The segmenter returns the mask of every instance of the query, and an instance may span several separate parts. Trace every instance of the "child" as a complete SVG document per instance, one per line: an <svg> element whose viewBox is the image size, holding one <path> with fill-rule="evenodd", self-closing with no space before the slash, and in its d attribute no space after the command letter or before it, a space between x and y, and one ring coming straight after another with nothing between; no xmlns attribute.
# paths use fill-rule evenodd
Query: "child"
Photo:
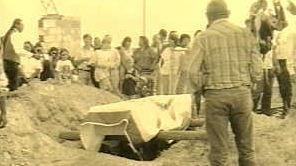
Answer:
<svg viewBox="0 0 296 166"><path fill-rule="evenodd" d="M74 67L72 63L69 59L70 58L69 53L70 52L66 49L61 49L60 52L60 59L57 63L56 69L57 75L57 79L63 82L67 82L72 80L74 72Z"/></svg>

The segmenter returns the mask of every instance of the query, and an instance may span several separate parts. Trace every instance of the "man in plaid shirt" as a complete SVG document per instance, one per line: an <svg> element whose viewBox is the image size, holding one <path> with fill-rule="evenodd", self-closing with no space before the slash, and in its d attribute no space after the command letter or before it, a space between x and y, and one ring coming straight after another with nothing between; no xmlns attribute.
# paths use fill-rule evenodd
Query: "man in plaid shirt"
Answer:
<svg viewBox="0 0 296 166"><path fill-rule="evenodd" d="M228 143L228 124L230 120L232 130L235 135L235 139L239 154L239 165L247 166L251 166L255 165L255 155L253 135L252 111L253 105L251 94L251 86L260 82L262 77L262 61L256 40L249 31L230 23L227 19L230 13L227 8L226 3L222 0L212 0L208 5L206 13L209 21L209 26L207 30L203 32L196 38L190 51L191 57L191 64L189 68L189 79L193 92L202 91L206 101L206 127L211 147L210 158L210 162L212 166L218 166L227 165Z"/></svg>

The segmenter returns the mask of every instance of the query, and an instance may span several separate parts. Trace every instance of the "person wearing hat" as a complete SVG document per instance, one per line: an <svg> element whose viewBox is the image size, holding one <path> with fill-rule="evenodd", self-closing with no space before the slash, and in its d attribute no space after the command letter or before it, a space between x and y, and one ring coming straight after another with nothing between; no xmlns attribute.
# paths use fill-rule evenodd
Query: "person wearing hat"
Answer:
<svg viewBox="0 0 296 166"><path fill-rule="evenodd" d="M189 52L191 57L188 70L189 74L189 81L192 93L202 91L205 101L206 127L211 150L210 151L209 159L212 166L223 166L228 165L228 125L230 121L232 130L235 136L235 140L238 150L240 166L252 166L256 165L255 160L255 154L253 134L252 110L253 106L251 94L251 86L260 82L262 77L262 62L259 51L257 41L250 31L244 28L234 25L227 20L230 14L226 3L222 0L211 0L208 5L206 14L209 22L209 26L207 30L200 33L194 41L192 47Z"/></svg>

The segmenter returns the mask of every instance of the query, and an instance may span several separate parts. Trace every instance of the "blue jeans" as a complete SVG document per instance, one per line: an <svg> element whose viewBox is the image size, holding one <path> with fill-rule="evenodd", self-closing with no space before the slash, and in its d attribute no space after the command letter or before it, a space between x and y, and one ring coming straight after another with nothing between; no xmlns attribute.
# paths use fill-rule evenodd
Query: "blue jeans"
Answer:
<svg viewBox="0 0 296 166"><path fill-rule="evenodd" d="M228 125L230 121L232 130L235 136L236 145L238 149L239 155L239 166L255 166L255 154L253 136L253 130L252 111L253 105L250 88L246 87L240 87L236 88L217 90L205 90L206 108L206 128L211 148L210 155L209 155L211 166L222 166L227 165L228 151Z"/></svg>

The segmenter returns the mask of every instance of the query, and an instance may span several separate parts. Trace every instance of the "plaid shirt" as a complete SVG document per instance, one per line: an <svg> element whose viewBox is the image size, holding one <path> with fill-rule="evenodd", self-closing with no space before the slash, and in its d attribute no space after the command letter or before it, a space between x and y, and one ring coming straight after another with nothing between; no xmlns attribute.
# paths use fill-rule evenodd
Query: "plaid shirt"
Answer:
<svg viewBox="0 0 296 166"><path fill-rule="evenodd" d="M259 48L256 40L248 30L239 27L230 23L225 19L221 19L214 22L206 31L201 33L195 40L189 53L191 58L189 68L189 82L192 88L191 91L194 92L200 90L202 86L204 90L211 89L224 89L242 86L250 86L252 82L257 82L261 80L262 76L262 60L259 52Z"/></svg>

